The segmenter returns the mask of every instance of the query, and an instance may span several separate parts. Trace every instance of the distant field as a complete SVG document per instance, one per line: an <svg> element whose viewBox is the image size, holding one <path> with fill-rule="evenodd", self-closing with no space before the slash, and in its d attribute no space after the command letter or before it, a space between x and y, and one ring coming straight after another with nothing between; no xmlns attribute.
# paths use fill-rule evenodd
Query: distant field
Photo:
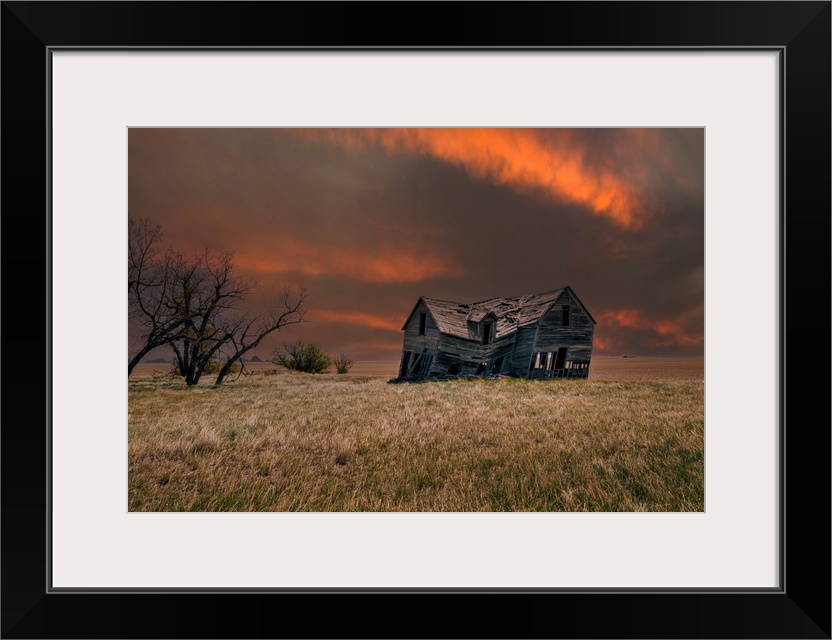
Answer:
<svg viewBox="0 0 832 640"><path fill-rule="evenodd" d="M357 363L349 375L264 374L265 369L279 369L270 363L246 364L254 373L214 388L212 378L190 390L178 379L151 376L167 369L167 365L140 365L129 379L129 510L136 511L704 511L704 391L702 358L593 358L589 381L500 380L386 384L396 373L397 362Z"/></svg>
<svg viewBox="0 0 832 640"><path fill-rule="evenodd" d="M589 380L617 380L622 381L645 380L704 380L704 360L703 356L683 357L632 357L628 358L595 356L592 360ZM398 372L399 360L387 361L360 361L356 363L347 376L376 376L394 379ZM150 364L140 363L133 372L133 377L160 375L170 370L170 364ZM271 362L245 363L246 370L256 373L271 369L285 370ZM210 383L214 380L208 375L205 382ZM334 373L334 367L330 372Z"/></svg>
<svg viewBox="0 0 832 640"><path fill-rule="evenodd" d="M704 357L700 356L682 357L592 357L589 380L646 381L663 381L704 380Z"/></svg>

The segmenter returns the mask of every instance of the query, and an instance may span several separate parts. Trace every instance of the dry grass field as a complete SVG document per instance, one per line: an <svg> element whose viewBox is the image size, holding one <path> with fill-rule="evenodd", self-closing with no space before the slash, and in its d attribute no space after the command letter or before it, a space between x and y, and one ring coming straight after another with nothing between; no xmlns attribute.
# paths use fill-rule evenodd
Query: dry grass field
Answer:
<svg viewBox="0 0 832 640"><path fill-rule="evenodd" d="M189 390L180 379L151 375L165 365L141 365L129 379L129 510L134 511L704 511L704 390L702 358L594 358L589 380L563 381L492 380L389 384L397 363L358 363L348 375L280 373L266 375L275 365L248 366L252 373L214 388L210 379Z"/></svg>

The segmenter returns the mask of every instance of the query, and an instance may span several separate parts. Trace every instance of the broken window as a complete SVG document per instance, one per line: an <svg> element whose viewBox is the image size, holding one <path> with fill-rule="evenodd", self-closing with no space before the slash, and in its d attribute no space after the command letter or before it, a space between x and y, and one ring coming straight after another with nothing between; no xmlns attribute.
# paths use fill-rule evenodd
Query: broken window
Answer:
<svg viewBox="0 0 832 640"><path fill-rule="evenodd" d="M556 357L555 366L554 368L558 370L565 368L565 363L567 352L567 348L560 348L557 352Z"/></svg>
<svg viewBox="0 0 832 640"><path fill-rule="evenodd" d="M494 322L485 322L483 326L482 344L486 345L490 344L493 338L493 334Z"/></svg>
<svg viewBox="0 0 832 640"><path fill-rule="evenodd" d="M481 375L485 372L487 365L487 361L486 362L482 362L478 365L475 376L476 375Z"/></svg>
<svg viewBox="0 0 832 640"><path fill-rule="evenodd" d="M419 320L419 328L418 335L425 335L426 325L426 313L420 313Z"/></svg>
<svg viewBox="0 0 832 640"><path fill-rule="evenodd" d="M499 357L501 358L497 358L494 362L492 373L496 375L501 373L504 357Z"/></svg>
<svg viewBox="0 0 832 640"><path fill-rule="evenodd" d="M416 354L412 362L409 373L410 375L414 375L418 373L420 369L422 357L422 354Z"/></svg>
<svg viewBox="0 0 832 640"><path fill-rule="evenodd" d="M554 359L554 352L536 352L532 368L535 369L546 371L551 369Z"/></svg>
<svg viewBox="0 0 832 640"><path fill-rule="evenodd" d="M562 324L566 327L570 326L570 306L564 305L562 309Z"/></svg>
<svg viewBox="0 0 832 640"><path fill-rule="evenodd" d="M408 372L408 367L411 355L411 352L408 351L404 351L400 372L400 377L405 377Z"/></svg>
<svg viewBox="0 0 832 640"><path fill-rule="evenodd" d="M448 374L451 375L458 375L460 371L461 363L462 362L454 362L449 366L448 370Z"/></svg>

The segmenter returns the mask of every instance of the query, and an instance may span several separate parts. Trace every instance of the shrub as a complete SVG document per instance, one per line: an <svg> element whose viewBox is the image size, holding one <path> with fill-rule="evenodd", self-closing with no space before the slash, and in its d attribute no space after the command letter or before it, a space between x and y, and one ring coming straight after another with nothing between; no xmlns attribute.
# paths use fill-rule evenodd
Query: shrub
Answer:
<svg viewBox="0 0 832 640"><path fill-rule="evenodd" d="M352 367L354 363L348 354L342 353L337 356L333 361L336 368L338 374L346 374Z"/></svg>
<svg viewBox="0 0 832 640"><path fill-rule="evenodd" d="M321 373L327 370L332 364L331 358L314 342L306 343L300 341L286 345L281 348L275 348L273 353L274 357L273 362L281 365L291 370L308 373Z"/></svg>

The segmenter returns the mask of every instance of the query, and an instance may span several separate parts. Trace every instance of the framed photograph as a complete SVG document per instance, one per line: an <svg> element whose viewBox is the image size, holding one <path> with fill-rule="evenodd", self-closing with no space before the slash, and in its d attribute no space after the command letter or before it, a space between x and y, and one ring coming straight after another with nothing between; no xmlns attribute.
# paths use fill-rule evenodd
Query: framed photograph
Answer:
<svg viewBox="0 0 832 640"><path fill-rule="evenodd" d="M828 417L829 378L809 358L828 351L828 331L809 337L796 312L830 291L830 3L608 3L558 3L459 5L327 5L322 26L320 5L288 3L2 3L5 308L27 310L26 333L7 319L3 483L3 637L372 637L376 636L633 637L830 637L829 450ZM336 494L362 456L381 455L370 442L344 436L327 449L324 474L296 496L289 491L308 470L298 467L252 443L248 492L219 493L206 482L242 473L217 437L248 446L244 430L213 431L191 415L156 432L127 431L145 415L158 425L174 394L190 394L206 417L226 412L219 395L257 369L261 392L232 421L257 426L259 405L296 392L287 373L269 380L256 360L277 359L286 370L301 359L290 349L321 339L350 375L324 374L317 422L325 430L356 401L371 422L370 400L430 378L545 378L587 378L634 355L614 345L625 331L641 357L704 353L704 414L692 415L666 385L649 411L651 434L664 425L668 478L675 455L691 462L675 495L662 498L643 481L634 500L590 502L580 468L603 470L597 452L573 461L575 482L544 500L492 488L456 503L437 488L435 464L416 495L395 487L398 502L373 502L356 491ZM174 251L167 274L183 273L199 246L247 246L245 271L275 283L302 274L328 304L305 308L304 289L285 288L284 316L244 316L188 370L173 339L156 343L134 324L122 279L138 224L161 229ZM124 351L138 362L176 369L188 388L124 381ZM335 386L372 360L405 386L366 382L362 401L342 395ZM369 27L378 11L408 12L408 28L391 35ZM620 461L652 455L633 434L609 442ZM481 440L502 454L492 434L511 426L534 441L529 425L497 417ZM510 445L519 488L538 477L519 446ZM446 630L412 609L427 601L461 622ZM405 626L396 631L356 618L379 605ZM305 601L329 612L315 623L283 615ZM681 425L699 426L699 444L687 450ZM519 386L500 406L519 405L532 394ZM215 275L222 256L210 252L199 264ZM238 299L265 303L241 279ZM232 317L211 315L202 327L218 328ZM292 333L300 310L316 321ZM585 291L608 291L598 309ZM199 386L202 374L217 376L217 385ZM441 476L457 484L453 462ZM564 412L583 400L562 397ZM657 301L649 314L638 300Z"/></svg>

